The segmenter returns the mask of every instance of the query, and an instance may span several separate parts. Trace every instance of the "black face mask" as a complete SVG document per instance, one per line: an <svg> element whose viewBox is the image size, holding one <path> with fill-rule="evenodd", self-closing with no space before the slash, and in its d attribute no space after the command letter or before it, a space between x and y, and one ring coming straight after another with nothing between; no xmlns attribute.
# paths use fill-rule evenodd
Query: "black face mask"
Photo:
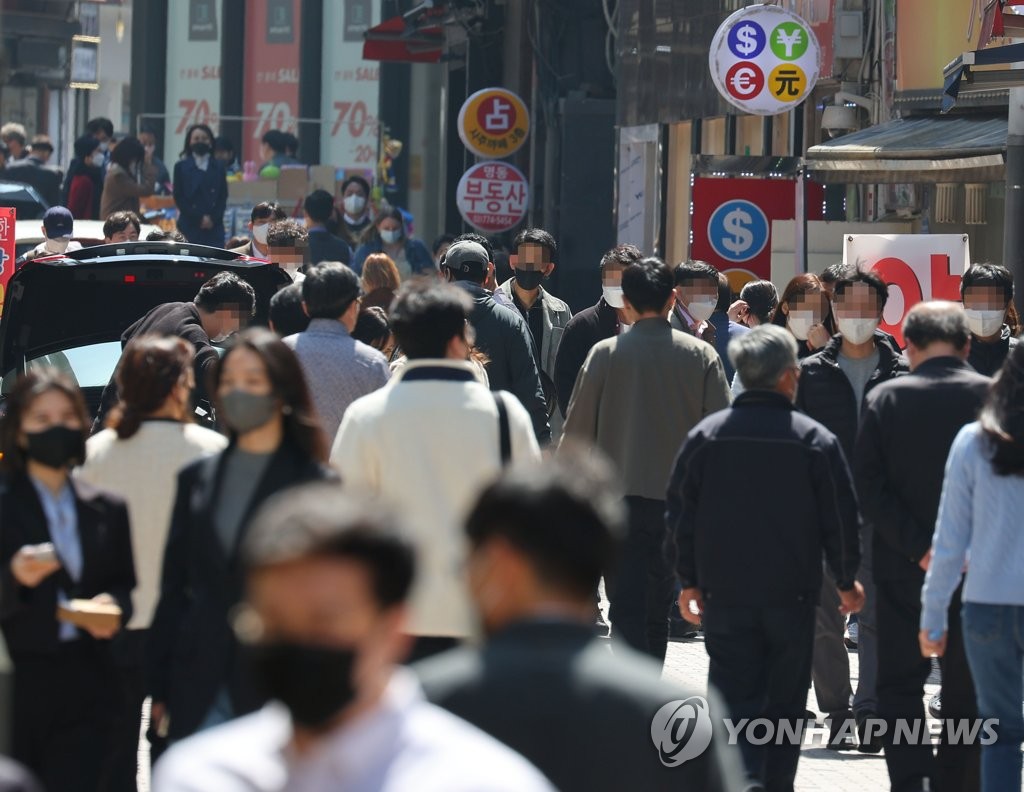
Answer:
<svg viewBox="0 0 1024 792"><path fill-rule="evenodd" d="M543 271L537 270L523 270L517 269L515 272L515 278L520 287L526 290L531 291L539 287L544 279L544 275Z"/></svg>
<svg viewBox="0 0 1024 792"><path fill-rule="evenodd" d="M211 153L211 144L204 142L198 142L191 145L191 151L195 156L203 157Z"/></svg>
<svg viewBox="0 0 1024 792"><path fill-rule="evenodd" d="M27 433L27 446L26 451L28 458L48 467L57 469L77 465L85 460L85 441L82 431L59 425L39 432Z"/></svg>
<svg viewBox="0 0 1024 792"><path fill-rule="evenodd" d="M246 650L258 684L267 697L280 701L287 707L296 725L315 730L322 729L356 698L356 691L353 681L353 669L356 659L356 650L349 648L337 648L280 641L272 643L252 645Z"/></svg>

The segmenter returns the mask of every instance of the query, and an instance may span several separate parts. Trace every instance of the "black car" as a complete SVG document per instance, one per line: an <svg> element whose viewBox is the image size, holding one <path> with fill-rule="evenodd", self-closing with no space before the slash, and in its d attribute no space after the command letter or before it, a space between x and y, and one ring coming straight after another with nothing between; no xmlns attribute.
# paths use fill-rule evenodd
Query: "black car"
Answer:
<svg viewBox="0 0 1024 792"><path fill-rule="evenodd" d="M158 304L193 300L202 284L220 271L231 271L252 285L257 298L253 324L267 325L270 298L277 290L291 282L289 275L277 266L221 249L185 243L161 242L134 242L94 246L63 255L32 260L15 273L9 282L0 323L0 409L18 374L39 365L55 366L71 374L82 389L93 415L97 411L103 390L113 374L121 354L120 336L128 327Z"/></svg>

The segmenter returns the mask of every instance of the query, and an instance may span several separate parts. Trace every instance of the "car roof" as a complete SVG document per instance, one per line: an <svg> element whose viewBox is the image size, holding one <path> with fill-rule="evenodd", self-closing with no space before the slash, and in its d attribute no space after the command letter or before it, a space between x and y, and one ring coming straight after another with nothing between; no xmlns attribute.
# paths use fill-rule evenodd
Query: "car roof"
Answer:
<svg viewBox="0 0 1024 792"><path fill-rule="evenodd" d="M10 278L0 323L0 375L22 367L27 360L61 350L89 344L118 341L129 326L160 304L192 301L205 281L222 271L232 271L253 286L256 296L254 323L266 325L270 299L277 290L291 282L290 276L277 266L228 251L183 243L137 242L91 247L65 255L40 258L27 263Z"/></svg>
<svg viewBox="0 0 1024 792"><path fill-rule="evenodd" d="M18 219L15 225L15 240L17 245L36 245L44 240L41 219ZM73 239L81 241L98 240L104 239L103 227L104 221L79 219L74 219ZM141 224L140 239L144 239L151 231L161 230L157 225Z"/></svg>

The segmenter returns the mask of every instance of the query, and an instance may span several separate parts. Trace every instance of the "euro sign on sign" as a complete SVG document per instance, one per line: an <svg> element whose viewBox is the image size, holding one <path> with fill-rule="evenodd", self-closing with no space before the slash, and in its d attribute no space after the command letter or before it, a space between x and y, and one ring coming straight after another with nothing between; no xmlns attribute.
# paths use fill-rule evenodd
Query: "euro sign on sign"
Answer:
<svg viewBox="0 0 1024 792"><path fill-rule="evenodd" d="M746 112L761 115L773 115L787 111L804 101L815 85L819 76L821 55L819 43L810 25L799 16L776 5L751 5L730 15L716 32L710 47L709 62L713 80L720 93L729 103Z"/></svg>

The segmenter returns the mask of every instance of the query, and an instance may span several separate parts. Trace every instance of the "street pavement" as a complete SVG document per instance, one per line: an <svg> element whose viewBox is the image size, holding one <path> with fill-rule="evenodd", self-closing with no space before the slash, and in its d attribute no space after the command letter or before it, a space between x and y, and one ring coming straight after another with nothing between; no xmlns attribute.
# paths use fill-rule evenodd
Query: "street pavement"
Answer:
<svg viewBox="0 0 1024 792"><path fill-rule="evenodd" d="M820 747L805 746L801 754L795 788L799 792L871 792L888 790L889 786L885 762L882 754L861 754L854 751L839 752ZM670 642L664 670L664 677L698 693L707 690L708 657L701 637L690 640ZM852 687L855 691L859 672L857 651L849 651ZM938 690L937 675L933 674L926 688L925 702ZM820 715L812 689L807 698L807 709Z"/></svg>

